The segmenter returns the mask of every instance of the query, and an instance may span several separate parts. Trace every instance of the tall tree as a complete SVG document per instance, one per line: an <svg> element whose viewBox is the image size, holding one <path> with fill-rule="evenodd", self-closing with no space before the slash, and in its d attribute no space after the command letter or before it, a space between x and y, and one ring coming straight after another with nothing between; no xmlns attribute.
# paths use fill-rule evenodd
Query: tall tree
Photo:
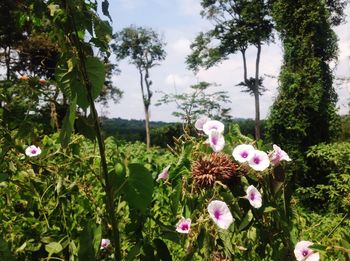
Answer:
<svg viewBox="0 0 350 261"><path fill-rule="evenodd" d="M337 95L332 85L333 75L329 63L337 58L337 38L331 27L332 23L338 24L340 20L331 13L335 6L328 6L326 1L316 0L275 0L273 4L273 17L276 23L276 28L280 34L284 51L284 59L279 78L279 94L272 107L268 121L268 132L271 139L274 143L282 145L291 153L294 159L294 177L298 183L307 185L317 182L317 178L307 175L306 152L309 146L329 141L336 136L339 125L339 118L336 113L336 107Z"/></svg>
<svg viewBox="0 0 350 261"><path fill-rule="evenodd" d="M164 48L165 44L157 32L151 29L139 27L130 26L115 35L116 42L112 46L118 60L129 58L129 62L137 67L140 78L140 84L145 114L146 143L148 149L150 146L150 127L149 123L150 119L149 108L151 103L152 93L151 88L152 82L150 79L150 69L158 65L160 61L164 60L166 55Z"/></svg>
<svg viewBox="0 0 350 261"><path fill-rule="evenodd" d="M260 66L260 60L262 45L272 40L272 24L270 15L268 2L264 0L201 0L202 9L201 15L206 18L214 24L214 28L206 33L200 33L191 46L192 54L187 57L187 63L190 69L196 70L200 67L209 68L228 58L233 53L240 52L242 56L243 68L243 82L239 85L244 85L254 95L255 103L255 133L256 139L260 139L260 105L259 96L263 90L261 87L262 79L259 72ZM257 49L255 64L255 73L254 77L248 77L246 53L249 46L253 46Z"/></svg>

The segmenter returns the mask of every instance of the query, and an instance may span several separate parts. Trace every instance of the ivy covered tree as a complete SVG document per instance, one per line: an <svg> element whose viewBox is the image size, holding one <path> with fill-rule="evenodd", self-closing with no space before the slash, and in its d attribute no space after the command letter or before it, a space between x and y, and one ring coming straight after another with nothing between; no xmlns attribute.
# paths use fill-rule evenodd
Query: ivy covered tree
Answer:
<svg viewBox="0 0 350 261"><path fill-rule="evenodd" d="M276 28L280 35L283 44L284 54L284 59L279 78L279 94L272 107L268 121L268 132L271 139L274 143L282 145L291 153L294 160L294 176L299 184L310 184L315 181L316 177L302 175L307 173L306 152L309 147L322 142L326 142L337 136L339 125L339 118L336 112L337 95L333 87L333 75L329 65L337 56L337 38L331 27L331 20L336 24L341 20L330 12L335 8L320 0L306 1L282 0L275 0L273 4L273 17L276 23Z"/></svg>
<svg viewBox="0 0 350 261"><path fill-rule="evenodd" d="M202 0L201 5L203 9L201 13L202 17L206 18L214 24L214 28L205 33L201 32L196 38L194 42L191 46L192 52L187 58L187 63L190 69L197 70L202 66L207 69L229 58L230 55L235 53L240 52L242 56L243 68L243 82L238 85L246 87L251 94L253 94L255 102L255 138L260 140L260 104L259 97L264 89L261 88L262 79L260 76L260 59L262 46L272 40L272 25L268 1L262 0ZM248 76L246 53L249 46L253 46L257 49L255 64L255 73L253 77Z"/></svg>
<svg viewBox="0 0 350 261"><path fill-rule="evenodd" d="M139 74L141 91L145 114L146 143L148 149L150 146L150 124L149 126L150 117L149 108L151 104L152 93L151 88L152 82L150 79L150 69L158 65L160 61L164 60L166 55L164 48L165 44L157 32L151 29L140 27L130 26L115 35L115 42L112 46L118 60L129 58L129 62L137 67Z"/></svg>

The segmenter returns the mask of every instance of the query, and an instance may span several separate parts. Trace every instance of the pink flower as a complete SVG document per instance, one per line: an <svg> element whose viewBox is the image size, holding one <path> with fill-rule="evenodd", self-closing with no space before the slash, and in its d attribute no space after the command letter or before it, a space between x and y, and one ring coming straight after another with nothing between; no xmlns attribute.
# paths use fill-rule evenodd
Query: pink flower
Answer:
<svg viewBox="0 0 350 261"><path fill-rule="evenodd" d="M288 161L292 161L291 160L287 153L284 151L278 146L274 144L273 147L274 151L270 153L270 158L272 165L276 166L278 165L280 161L284 160Z"/></svg>
<svg viewBox="0 0 350 261"><path fill-rule="evenodd" d="M245 198L247 198L248 199L250 204L255 208L260 208L262 205L262 197L259 191L252 185L250 185L247 189Z"/></svg>
<svg viewBox="0 0 350 261"><path fill-rule="evenodd" d="M313 243L309 241L299 241L296 245L294 251L295 256L298 261L317 261L321 258L320 257L319 253L315 252L311 249L308 247L314 244Z"/></svg>
<svg viewBox="0 0 350 261"><path fill-rule="evenodd" d="M223 133L224 131L224 124L218 121L214 120L208 120L203 126L203 131L206 135L210 135L211 130L216 130L220 133Z"/></svg>
<svg viewBox="0 0 350 261"><path fill-rule="evenodd" d="M231 224L233 221L233 217L228 207L225 202L218 200L212 200L214 201L210 202L207 208L210 216L217 225L220 228L224 229L228 229Z"/></svg>
<svg viewBox="0 0 350 261"><path fill-rule="evenodd" d="M211 121L209 120L211 119L205 116L202 116L198 118L195 123L195 128L198 130L203 130L203 126L207 121Z"/></svg>
<svg viewBox="0 0 350 261"><path fill-rule="evenodd" d="M109 239L103 239L102 238L101 243L100 249L107 249L109 247L110 243L111 243Z"/></svg>
<svg viewBox="0 0 350 261"><path fill-rule="evenodd" d="M167 167L162 170L162 171L158 176L156 180L158 183L161 179L164 180L168 179L169 175L169 171L170 165L167 166Z"/></svg>
<svg viewBox="0 0 350 261"><path fill-rule="evenodd" d="M27 147L25 151L25 154L30 157L39 156L37 155L41 154L41 150L40 148L35 146L36 145L32 145L28 147Z"/></svg>
<svg viewBox="0 0 350 261"><path fill-rule="evenodd" d="M269 167L270 163L267 153L263 152L264 151L255 150L253 157L248 161L249 166L255 170L258 171L262 171Z"/></svg>
<svg viewBox="0 0 350 261"><path fill-rule="evenodd" d="M241 163L248 161L253 157L255 152L255 148L251 145L247 144L242 144L235 147L232 154L235 160Z"/></svg>
<svg viewBox="0 0 350 261"><path fill-rule="evenodd" d="M221 133L214 129L213 128L210 132L209 137L207 141L207 142L211 147L214 151L214 152L218 152L222 150L224 148L225 142L223 135Z"/></svg>
<svg viewBox="0 0 350 261"><path fill-rule="evenodd" d="M191 220L190 218L186 219L183 216L179 221L176 226L176 230L177 232L186 234L189 233L190 228L191 224Z"/></svg>

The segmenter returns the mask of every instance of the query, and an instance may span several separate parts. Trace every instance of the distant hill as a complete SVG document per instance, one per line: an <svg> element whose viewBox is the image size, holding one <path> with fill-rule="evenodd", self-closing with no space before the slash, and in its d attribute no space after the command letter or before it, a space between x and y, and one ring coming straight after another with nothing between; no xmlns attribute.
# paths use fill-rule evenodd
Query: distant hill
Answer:
<svg viewBox="0 0 350 261"><path fill-rule="evenodd" d="M105 136L113 136L120 140L129 141L145 141L145 124L144 120L130 120L119 118L109 118L103 117L102 119L101 117L102 127ZM152 144L164 147L167 143L171 145L173 141L173 137L179 137L182 133L182 123L170 123L159 121L150 121L151 131L151 138ZM254 136L254 119L245 119L239 118L234 120L231 122L239 124L241 131L245 135ZM264 131L265 121L262 121L262 134Z"/></svg>

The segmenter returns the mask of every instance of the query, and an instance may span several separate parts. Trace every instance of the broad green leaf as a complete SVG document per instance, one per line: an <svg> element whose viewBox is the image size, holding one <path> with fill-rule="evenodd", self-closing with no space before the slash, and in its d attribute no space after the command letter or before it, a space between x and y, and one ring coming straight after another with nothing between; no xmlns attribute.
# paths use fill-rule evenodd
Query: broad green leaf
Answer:
<svg viewBox="0 0 350 261"><path fill-rule="evenodd" d="M50 254L56 254L60 253L63 249L62 245L60 243L56 242L52 242L50 243L45 246L45 250Z"/></svg>
<svg viewBox="0 0 350 261"><path fill-rule="evenodd" d="M133 207L139 210L144 213L147 209L152 200L153 184L153 180L151 175L147 169L143 165L139 164L130 164L128 167L129 173L128 180L124 188L125 196L127 202Z"/></svg>
<svg viewBox="0 0 350 261"><path fill-rule="evenodd" d="M75 117L76 113L76 97L71 100L70 99L69 109L66 114L63 120L62 128L60 134L60 140L63 147L67 147L69 143L70 139L74 126Z"/></svg>
<svg viewBox="0 0 350 261"><path fill-rule="evenodd" d="M105 79L105 67L104 65L98 58L94 57L88 57L85 62L86 66L86 68L89 80L91 82L92 88L92 98L95 99L98 97L101 92Z"/></svg>
<svg viewBox="0 0 350 261"><path fill-rule="evenodd" d="M4 239L0 238L0 260L13 261L16 259L12 256L7 243Z"/></svg>
<svg viewBox="0 0 350 261"><path fill-rule="evenodd" d="M128 254L125 259L127 261L133 261L137 259L135 259L139 254L141 249L141 245L139 244L137 244L133 246L130 250Z"/></svg>
<svg viewBox="0 0 350 261"><path fill-rule="evenodd" d="M96 260L96 254L100 245L101 239L101 235L102 231L101 226L94 223L86 223L84 229L81 233L79 239L79 247L78 256L79 260Z"/></svg>
<svg viewBox="0 0 350 261"><path fill-rule="evenodd" d="M94 122L92 121L92 117L78 117L78 118L76 121L76 128L79 133L83 135L87 138L94 142L96 135L94 127Z"/></svg>
<svg viewBox="0 0 350 261"><path fill-rule="evenodd" d="M120 190L121 192L122 190L122 186L126 185L127 184L123 182L125 182L126 178L125 166L121 163L117 163L112 170L109 171L109 178L110 184L114 193Z"/></svg>
<svg viewBox="0 0 350 261"><path fill-rule="evenodd" d="M253 219L253 215L250 209L244 217L241 223L240 224L238 229L240 230L238 231L241 231L248 227L248 226L252 220Z"/></svg>
<svg viewBox="0 0 350 261"><path fill-rule="evenodd" d="M7 180L9 176L5 173L0 173L0 182L6 181Z"/></svg>
<svg viewBox="0 0 350 261"><path fill-rule="evenodd" d="M177 212L181 195L182 187L182 180L178 180L174 190L171 195L170 197L171 199L171 207L172 213L175 217L177 214Z"/></svg>
<svg viewBox="0 0 350 261"><path fill-rule="evenodd" d="M157 256L160 260L165 261L171 261L172 259L171 255L166 244L165 245L164 241L158 238L156 239L154 239L153 242L156 248L157 252Z"/></svg>

